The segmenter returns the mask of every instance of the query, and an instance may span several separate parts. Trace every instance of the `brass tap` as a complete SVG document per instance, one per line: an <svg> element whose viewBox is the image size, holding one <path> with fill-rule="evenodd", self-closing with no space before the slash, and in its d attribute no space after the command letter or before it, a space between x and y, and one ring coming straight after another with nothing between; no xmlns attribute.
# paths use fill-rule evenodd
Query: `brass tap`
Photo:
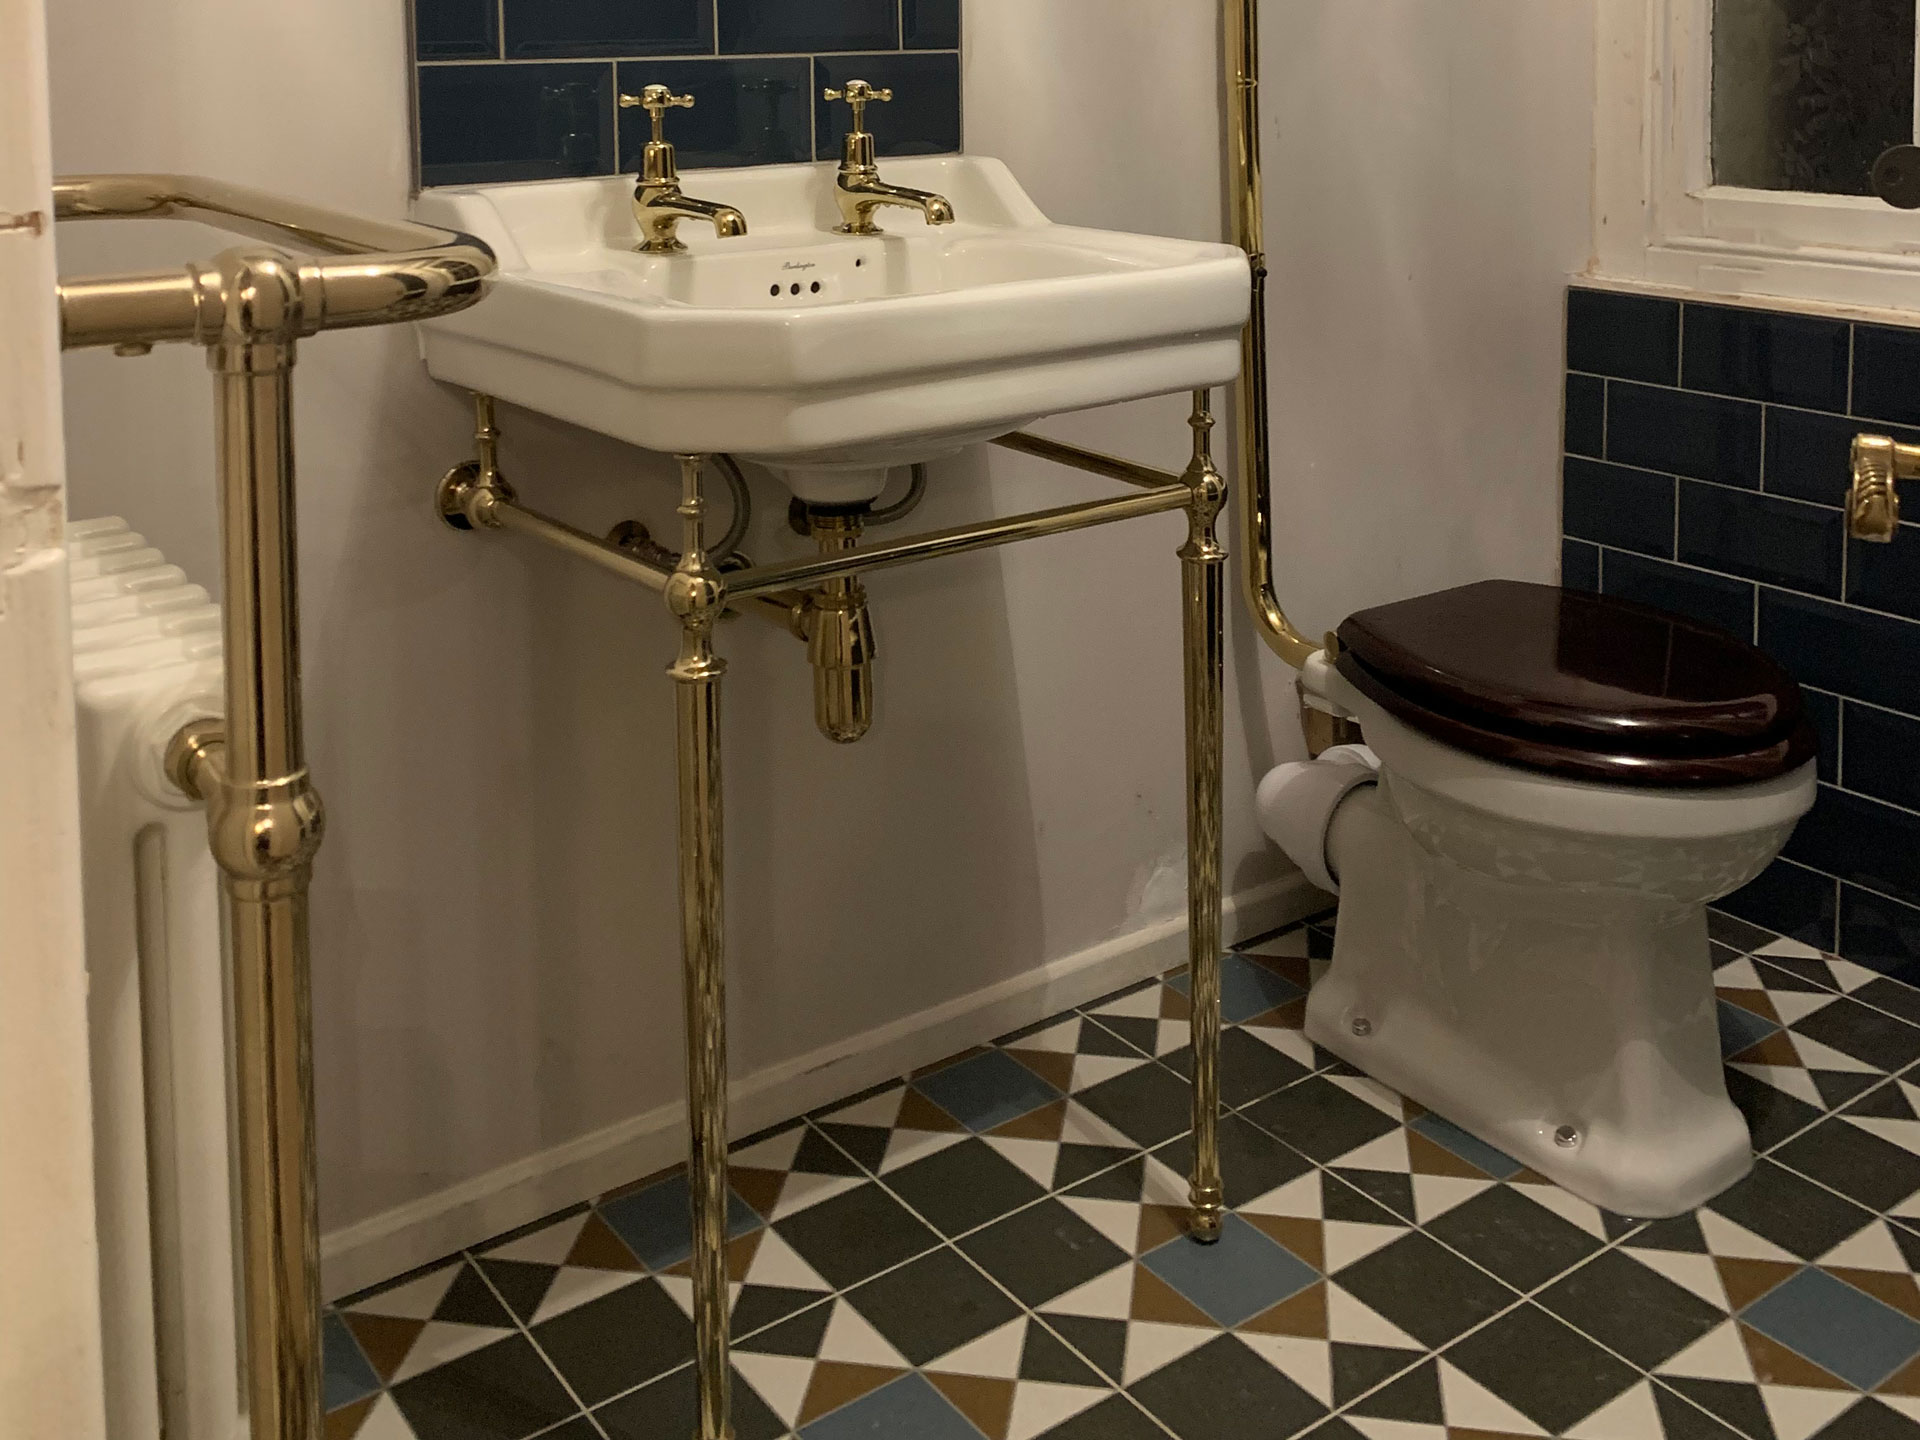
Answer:
<svg viewBox="0 0 1920 1440"><path fill-rule="evenodd" d="M929 226L943 226L955 222L953 207L945 197L929 192L888 184L879 178L874 137L865 129L865 110L868 103L892 101L892 89L874 87L863 80L851 80L842 90L826 89L823 97L829 101L845 100L852 109L851 129L846 139L836 185L836 198L844 220L835 233L854 235L884 234L872 217L879 207L892 206L920 211Z"/></svg>
<svg viewBox="0 0 1920 1440"><path fill-rule="evenodd" d="M1901 517L1896 481L1920 479L1920 445L1901 443L1883 435L1861 434L1854 438L1851 460L1851 485L1847 506L1849 529L1854 538L1875 543L1890 543L1898 533Z"/></svg>
<svg viewBox="0 0 1920 1440"><path fill-rule="evenodd" d="M676 96L665 85L649 85L638 95L621 94L618 101L621 108L645 108L651 116L652 136L644 151L642 170L633 196L634 211L645 237L636 249L649 254L683 254L688 247L677 238L677 226L682 219L700 219L712 223L719 238L736 238L747 234L747 222L739 210L723 204L687 197L681 190L674 147L664 137L664 114L670 108L692 108L696 102L692 95Z"/></svg>

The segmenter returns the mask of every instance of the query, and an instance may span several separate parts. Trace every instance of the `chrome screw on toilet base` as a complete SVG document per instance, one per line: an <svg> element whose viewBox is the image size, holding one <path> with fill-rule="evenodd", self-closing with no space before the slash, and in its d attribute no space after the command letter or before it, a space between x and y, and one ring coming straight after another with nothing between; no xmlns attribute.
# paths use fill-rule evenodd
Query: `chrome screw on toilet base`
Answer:
<svg viewBox="0 0 1920 1440"><path fill-rule="evenodd" d="M1570 1125L1565 1125L1558 1128L1554 1134L1554 1141L1557 1146L1564 1149L1570 1149L1577 1148L1581 1142L1581 1135L1578 1129Z"/></svg>
<svg viewBox="0 0 1920 1440"><path fill-rule="evenodd" d="M1374 1027L1372 1021L1364 1017L1355 1017L1350 1024L1351 1033L1358 1038L1369 1038L1373 1033Z"/></svg>

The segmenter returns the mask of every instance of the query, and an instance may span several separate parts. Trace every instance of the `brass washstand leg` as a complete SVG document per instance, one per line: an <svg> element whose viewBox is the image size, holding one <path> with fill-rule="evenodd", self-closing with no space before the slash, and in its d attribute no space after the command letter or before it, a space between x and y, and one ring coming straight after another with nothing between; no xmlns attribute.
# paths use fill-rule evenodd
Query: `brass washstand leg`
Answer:
<svg viewBox="0 0 1920 1440"><path fill-rule="evenodd" d="M1209 391L1196 391L1190 424L1194 435L1194 455L1184 477L1191 490L1189 538L1179 552L1183 568L1188 822L1191 1043L1193 1054L1193 1168L1190 1181L1191 1235L1203 1243L1215 1243L1223 1233L1224 1205L1219 1152L1219 1067L1221 1028L1221 954L1223 675L1226 552L1215 535L1215 524L1224 504L1226 485L1211 456L1212 411Z"/></svg>
<svg viewBox="0 0 1920 1440"><path fill-rule="evenodd" d="M176 735L167 757L170 774L185 792L206 804L211 850L223 873L233 955L232 1013L241 1205L245 1382L252 1440L311 1440L320 1433L319 1284L309 991L308 888L323 825L320 801L307 772L302 733L290 383L294 357L290 311L275 318L275 305L298 291L292 263L278 256L231 253L221 258L229 310L225 338L207 352L215 374L224 597L225 721L196 721ZM247 339L285 325L286 339Z"/></svg>
<svg viewBox="0 0 1920 1440"><path fill-rule="evenodd" d="M697 1440L730 1440L729 1296L726 1251L728 1223L727 1092L723 918L723 847L719 691L726 664L713 650L712 630L725 604L724 580L708 559L704 541L704 456L682 456L684 537L682 558L665 591L668 607L681 624L680 656L668 672L676 682L680 857L680 896L686 1020L690 1146L688 1174L692 1220L692 1272L699 1416Z"/></svg>

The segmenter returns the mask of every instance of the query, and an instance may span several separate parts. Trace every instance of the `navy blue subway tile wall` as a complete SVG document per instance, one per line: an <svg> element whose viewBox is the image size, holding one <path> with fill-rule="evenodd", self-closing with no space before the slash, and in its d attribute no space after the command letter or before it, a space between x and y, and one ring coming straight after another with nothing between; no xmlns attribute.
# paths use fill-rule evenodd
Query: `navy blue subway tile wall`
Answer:
<svg viewBox="0 0 1920 1440"><path fill-rule="evenodd" d="M617 110L617 96L657 82L696 96L697 108L669 120L683 167L722 167L837 159L847 123L846 106L828 106L820 92L854 77L895 89L895 101L869 110L869 122L883 156L941 154L961 149L960 0L588 0L414 0L419 178L423 186L608 175L636 169L649 124L644 113Z"/></svg>
<svg viewBox="0 0 1920 1440"><path fill-rule="evenodd" d="M1821 740L1819 800L1775 866L1725 904L1737 914L1893 973L1920 975L1920 524L1907 524L1891 546L1851 541L1843 521L1851 440L1861 430L1920 440L1920 408L1920 331L1577 287L1568 292L1562 583L1661 606L1729 629L1773 654L1802 681ZM1920 515L1920 493L1913 493L1908 514Z"/></svg>

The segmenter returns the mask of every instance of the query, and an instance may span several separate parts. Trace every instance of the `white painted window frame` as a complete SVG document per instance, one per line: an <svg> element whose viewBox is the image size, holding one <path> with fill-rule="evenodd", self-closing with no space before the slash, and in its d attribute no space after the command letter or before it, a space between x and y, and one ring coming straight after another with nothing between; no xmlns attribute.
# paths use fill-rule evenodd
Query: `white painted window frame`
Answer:
<svg viewBox="0 0 1920 1440"><path fill-rule="evenodd" d="M1601 277L1718 294L1763 296L1852 307L1920 311L1920 212L1896 211L1875 198L1764 191L1713 184L1710 165L1711 0L1601 0L1597 8L1598 71L1595 140L1595 248L1590 273Z"/></svg>

